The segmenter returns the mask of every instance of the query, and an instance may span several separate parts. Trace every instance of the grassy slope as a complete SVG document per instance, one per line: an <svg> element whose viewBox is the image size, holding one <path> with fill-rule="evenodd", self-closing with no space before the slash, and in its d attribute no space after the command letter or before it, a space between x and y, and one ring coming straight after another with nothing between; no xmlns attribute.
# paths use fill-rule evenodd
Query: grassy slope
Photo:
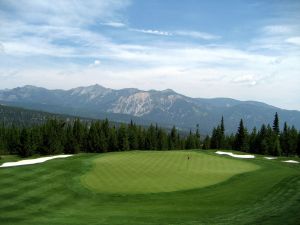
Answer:
<svg viewBox="0 0 300 225"><path fill-rule="evenodd" d="M165 152L151 151L144 152L136 151L131 152L108 154L95 160L93 169L83 177L83 183L89 188L94 191L104 193L130 193L134 194L141 193L154 193L193 189L207 186L224 181L234 175L254 170L260 167L256 165L245 161L238 161L233 159L227 158L216 157L205 154L192 153L180 151Z"/></svg>
<svg viewBox="0 0 300 225"><path fill-rule="evenodd" d="M6 162L12 162L22 160L19 156L15 155L0 155L0 165L1 165Z"/></svg>
<svg viewBox="0 0 300 225"><path fill-rule="evenodd" d="M235 176L220 184L199 189L166 193L130 195L120 194L98 194L90 191L82 186L80 182L81 176L92 169L92 163L95 157L107 157L104 155L80 155L65 159L59 159L47 162L42 165L36 165L14 168L0 168L0 224L7 224L127 224L267 224L297 224L300 220L300 166L287 164L276 161L270 161L263 159L257 159L251 160L262 168L261 169ZM206 152L201 154L209 155L214 153Z"/></svg>

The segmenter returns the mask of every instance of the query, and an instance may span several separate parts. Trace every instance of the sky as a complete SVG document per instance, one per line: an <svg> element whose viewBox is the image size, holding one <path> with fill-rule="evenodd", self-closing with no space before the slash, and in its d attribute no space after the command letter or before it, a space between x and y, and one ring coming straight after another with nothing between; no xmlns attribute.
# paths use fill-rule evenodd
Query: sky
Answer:
<svg viewBox="0 0 300 225"><path fill-rule="evenodd" d="M260 101L283 108L300 110L300 0L228 0L224 1L214 0L97 0L62 0L58 1L48 0L0 0L0 89L12 88L29 84L52 89L68 89L80 86L87 86L97 83L103 86L116 89L133 87L145 90L155 89L159 90L172 89L187 96L204 98L227 97L242 100L253 100Z"/></svg>

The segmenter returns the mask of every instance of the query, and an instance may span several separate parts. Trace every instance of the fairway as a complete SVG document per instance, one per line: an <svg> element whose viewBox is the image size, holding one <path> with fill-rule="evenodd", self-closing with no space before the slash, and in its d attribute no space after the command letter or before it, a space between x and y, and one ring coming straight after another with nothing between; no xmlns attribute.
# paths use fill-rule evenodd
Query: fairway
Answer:
<svg viewBox="0 0 300 225"><path fill-rule="evenodd" d="M0 168L0 224L29 225L67 224L78 225L84 224L95 225L101 224L110 225L155 225L159 224L194 225L238 225L261 224L268 225L279 224L292 225L300 223L300 165L285 163L279 160L268 160L259 155L254 159L238 159L227 156L220 156L211 151L197 151L169 151L163 152L141 151L108 153L104 154L81 154L63 159L55 159L39 164L18 167Z"/></svg>
<svg viewBox="0 0 300 225"><path fill-rule="evenodd" d="M166 151L162 152L155 151L153 152L149 151L145 152L134 151L128 152L109 154L98 158L93 161L93 168L86 174L82 178L82 183L93 191L107 193L151 193L166 192L199 188L215 184L223 181L237 174L255 170L260 167L247 161L239 161L231 159L211 156L206 154L199 154L194 152L174 151L170 152Z"/></svg>

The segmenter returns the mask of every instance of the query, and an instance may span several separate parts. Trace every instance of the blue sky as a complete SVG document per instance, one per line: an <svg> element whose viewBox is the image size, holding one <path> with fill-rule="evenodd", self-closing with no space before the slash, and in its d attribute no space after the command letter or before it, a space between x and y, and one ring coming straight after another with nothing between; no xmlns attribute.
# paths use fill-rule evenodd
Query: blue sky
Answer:
<svg viewBox="0 0 300 225"><path fill-rule="evenodd" d="M102 0L88 1L62 0L58 1L18 0L0 0L0 89L31 84L53 89L61 88L65 89L97 83L110 88L118 88L134 87L142 89L173 89L178 92L193 97L229 97L244 100L257 100L288 109L300 109L300 1L296 0L277 1L273 0L236 0L220 1L188 0L184 1L170 0Z"/></svg>

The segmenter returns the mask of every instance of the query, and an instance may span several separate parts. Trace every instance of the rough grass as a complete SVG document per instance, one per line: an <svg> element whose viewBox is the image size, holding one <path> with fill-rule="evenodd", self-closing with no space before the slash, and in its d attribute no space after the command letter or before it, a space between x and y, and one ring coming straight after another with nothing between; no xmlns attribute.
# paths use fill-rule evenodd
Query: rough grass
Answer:
<svg viewBox="0 0 300 225"><path fill-rule="evenodd" d="M0 155L0 165L6 162L12 162L20 160L22 160L19 156L15 155Z"/></svg>
<svg viewBox="0 0 300 225"><path fill-rule="evenodd" d="M200 154L193 152L176 151L168 152L141 152L135 151L132 152L108 154L93 161L93 167L82 179L83 184L93 191L104 193L122 193L127 194L167 192L199 188L219 183L237 174L252 171L259 168L259 166L245 161L237 161L232 159L217 157L205 154Z"/></svg>
<svg viewBox="0 0 300 225"><path fill-rule="evenodd" d="M118 194L96 193L83 186L81 182L81 177L93 170L95 161L111 156L124 153L110 153L101 155L87 154L79 155L64 159L57 159L41 164L20 167L0 168L0 224L29 224L33 225L54 224L141 224L255 224L299 224L300 218L300 166L259 158L250 161L258 165L260 169L236 175L218 184L190 190L149 194ZM201 152L199 157L214 157L220 159L229 158L225 156L218 156L209 151ZM246 159L229 159L243 163ZM149 154L146 152L140 152L136 154Z"/></svg>

